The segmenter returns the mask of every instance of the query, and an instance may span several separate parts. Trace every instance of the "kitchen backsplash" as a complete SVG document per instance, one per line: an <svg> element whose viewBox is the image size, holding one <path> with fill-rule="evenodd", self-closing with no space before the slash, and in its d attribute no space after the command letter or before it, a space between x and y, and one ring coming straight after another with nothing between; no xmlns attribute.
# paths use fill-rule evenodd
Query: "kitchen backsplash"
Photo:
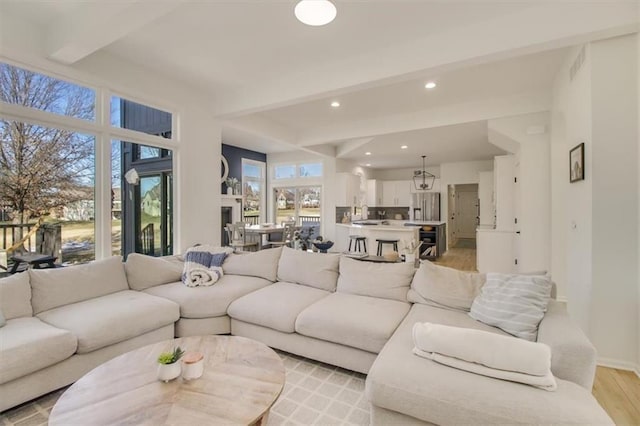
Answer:
<svg viewBox="0 0 640 426"><path fill-rule="evenodd" d="M372 207L368 209L368 219L378 219L405 220L409 220L409 207ZM379 212L382 213L384 212L384 215L379 215ZM396 215L400 215L403 217L396 217Z"/></svg>
<svg viewBox="0 0 640 426"><path fill-rule="evenodd" d="M372 207L368 209L368 215L367 219L375 220L382 219L396 220L396 215L401 215L397 220L409 220L409 207ZM352 208L347 207L336 207L336 223L343 223L343 218L347 215L350 221L353 214ZM378 212L384 212L384 215L379 215Z"/></svg>

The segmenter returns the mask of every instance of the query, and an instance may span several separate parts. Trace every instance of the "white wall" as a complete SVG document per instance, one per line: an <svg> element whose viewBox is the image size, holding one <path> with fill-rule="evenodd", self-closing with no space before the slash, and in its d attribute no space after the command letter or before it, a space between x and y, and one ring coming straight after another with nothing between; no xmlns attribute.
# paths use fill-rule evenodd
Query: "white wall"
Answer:
<svg viewBox="0 0 640 426"><path fill-rule="evenodd" d="M640 33L638 33L636 37L637 58L638 60L637 64L638 74L638 116L637 120L638 126L638 135L637 139L638 151L638 164L640 164ZM637 262L638 266L638 325L640 328L640 250L638 250L638 258ZM640 337L638 341L636 364L636 374L640 377ZM638 205L638 241L640 241L640 198L639 196ZM638 173L638 186L640 189L640 173ZM638 21L640 21L640 7L638 10Z"/></svg>
<svg viewBox="0 0 640 426"><path fill-rule="evenodd" d="M592 107L593 237L593 295L591 311L591 338L598 349L601 360L612 364L627 363L627 367L634 366L637 355L637 344L639 337L637 292L638 272L637 268L638 240L629 236L638 234L638 200L639 196L637 151L638 113L637 55L636 37L632 35L594 42L591 47L592 82Z"/></svg>
<svg viewBox="0 0 640 426"><path fill-rule="evenodd" d="M587 334L598 350L601 363L624 368L637 367L639 346L638 289L638 239L628 237L638 235L638 123L638 57L637 37L633 35L594 42L586 46L586 59L573 81L569 81L569 68L578 54L579 48L572 50L555 80L552 116L551 152L552 218L552 273L559 286L559 296L566 294L570 313ZM570 149L581 142L585 143L585 180L568 184L568 157Z"/></svg>
<svg viewBox="0 0 640 426"><path fill-rule="evenodd" d="M588 311L591 301L592 272L591 267L591 230L592 226L591 211L591 187L592 183L591 154L591 69L590 46L585 46L586 58L581 68L570 83L569 78L569 70L582 46L573 49L568 55L554 82L551 130L551 209L552 213L551 228L551 272L558 287L558 297L570 300L568 308L571 315L586 333L589 329L589 315ZM585 180L569 184L569 150L581 142L585 142Z"/></svg>

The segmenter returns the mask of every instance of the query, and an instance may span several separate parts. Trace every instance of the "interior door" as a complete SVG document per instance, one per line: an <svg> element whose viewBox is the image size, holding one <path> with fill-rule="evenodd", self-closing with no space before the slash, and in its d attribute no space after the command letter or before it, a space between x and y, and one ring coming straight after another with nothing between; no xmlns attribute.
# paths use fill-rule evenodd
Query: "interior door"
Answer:
<svg viewBox="0 0 640 426"><path fill-rule="evenodd" d="M475 239L476 235L476 230L478 223L478 192L458 191L456 194L456 214L457 238L471 238Z"/></svg>

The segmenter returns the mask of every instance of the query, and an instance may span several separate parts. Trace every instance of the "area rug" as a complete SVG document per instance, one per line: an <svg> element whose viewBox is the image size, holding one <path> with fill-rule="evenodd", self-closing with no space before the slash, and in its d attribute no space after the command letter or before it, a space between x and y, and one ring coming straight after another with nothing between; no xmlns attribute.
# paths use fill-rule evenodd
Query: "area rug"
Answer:
<svg viewBox="0 0 640 426"><path fill-rule="evenodd" d="M272 408L267 424L271 426L284 425L368 425L370 417L368 403L364 394L364 375L287 353L277 351L283 360L286 370L286 382L283 392ZM52 408L64 390L59 390L0 414L0 425L11 426L45 426Z"/></svg>
<svg viewBox="0 0 640 426"><path fill-rule="evenodd" d="M465 248L476 249L476 241L475 239L467 238L458 238L456 242L452 247L455 248Z"/></svg>

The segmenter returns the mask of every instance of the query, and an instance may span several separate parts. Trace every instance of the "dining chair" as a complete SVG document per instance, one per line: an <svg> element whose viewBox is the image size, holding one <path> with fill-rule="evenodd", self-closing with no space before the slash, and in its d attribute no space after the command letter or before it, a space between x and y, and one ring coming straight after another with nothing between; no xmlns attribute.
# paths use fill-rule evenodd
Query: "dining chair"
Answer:
<svg viewBox="0 0 640 426"><path fill-rule="evenodd" d="M271 247L271 248L283 246L292 247L292 242L294 237L295 227L295 221L283 221L282 224L283 227L280 240L272 240L268 241Z"/></svg>
<svg viewBox="0 0 640 426"><path fill-rule="evenodd" d="M234 251L240 250L241 251L257 251L259 247L258 242L247 241L246 236L246 224L242 222L238 222L234 224L228 224L225 228L229 241L229 246L234 248Z"/></svg>

